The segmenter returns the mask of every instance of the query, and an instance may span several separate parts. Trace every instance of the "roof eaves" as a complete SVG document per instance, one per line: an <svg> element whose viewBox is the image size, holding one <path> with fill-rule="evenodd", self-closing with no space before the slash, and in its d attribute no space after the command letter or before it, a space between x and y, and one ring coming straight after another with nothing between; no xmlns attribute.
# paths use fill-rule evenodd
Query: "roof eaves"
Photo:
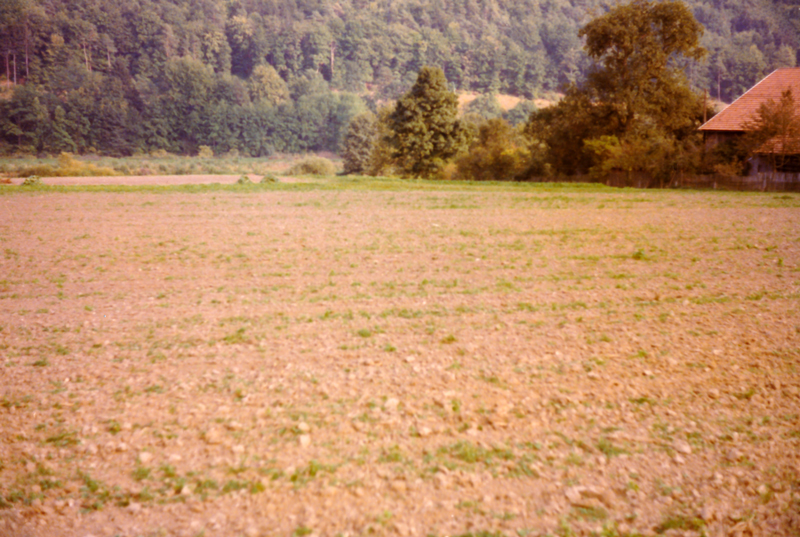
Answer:
<svg viewBox="0 0 800 537"><path fill-rule="evenodd" d="M734 108L738 102L753 92L761 85L781 69L775 69L775 70L761 80L753 86L719 113L698 128L698 130L703 131L737 132L744 132L744 128L715 128L713 124L716 123L720 123L725 120L724 115L730 110L729 114L736 113L736 108Z"/></svg>

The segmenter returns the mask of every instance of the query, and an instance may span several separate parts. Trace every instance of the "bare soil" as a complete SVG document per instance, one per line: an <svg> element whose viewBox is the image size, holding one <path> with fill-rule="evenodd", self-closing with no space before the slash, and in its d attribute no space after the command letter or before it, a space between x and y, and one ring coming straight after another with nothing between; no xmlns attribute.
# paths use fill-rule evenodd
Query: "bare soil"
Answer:
<svg viewBox="0 0 800 537"><path fill-rule="evenodd" d="M0 536L455 535L484 532L508 535L797 535L800 530L800 196L765 194L511 189L507 191L415 192L346 191L161 193L24 193L0 196Z"/></svg>
<svg viewBox="0 0 800 537"><path fill-rule="evenodd" d="M48 177L42 178L42 182L47 185L67 186L80 185L171 185L194 184L234 184L242 175L173 175L169 176L159 175L141 175L139 176L107 176L85 177ZM21 185L24 178L10 179L11 184ZM247 175L253 181L258 181L262 177L255 175Z"/></svg>

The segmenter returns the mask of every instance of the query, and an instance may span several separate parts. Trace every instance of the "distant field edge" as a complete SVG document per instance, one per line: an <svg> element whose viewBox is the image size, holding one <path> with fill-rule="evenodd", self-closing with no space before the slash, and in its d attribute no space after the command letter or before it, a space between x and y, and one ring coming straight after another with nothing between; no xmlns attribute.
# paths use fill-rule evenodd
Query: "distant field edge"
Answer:
<svg viewBox="0 0 800 537"><path fill-rule="evenodd" d="M66 181L62 178L55 178L51 184L49 178L42 178L40 184L27 186L16 183L10 184L0 184L0 196L22 194L67 193L207 193L220 192L249 193L255 192L331 190L354 191L424 191L505 192L560 192L564 193L617 192L681 192L685 193L714 191L714 188L650 188L615 185L611 186L598 182L560 181L556 180L515 182L505 181L455 181L404 179L393 177L342 176L328 177L307 176L299 177L282 177L274 182L237 184L234 176L206 176L193 182L180 182L181 176L163 176L164 182L153 181L137 184L126 184L123 177L114 177L115 181L104 183L93 177L91 182L83 183L78 180ZM715 192L732 194L737 191L719 189ZM760 192L751 190L739 193L756 194Z"/></svg>
<svg viewBox="0 0 800 537"><path fill-rule="evenodd" d="M114 177L115 181L106 183L98 182L94 177L90 184L58 178L51 183L48 178L42 178L40 184L28 186L17 184L0 184L0 195L7 195L31 193L68 193L72 192L125 193L191 193L224 192L297 191L310 190L425 191L572 191L588 192L620 190L597 183L563 182L503 182L485 181L477 182L404 179L389 177L340 176L332 177L282 177L277 182L238 184L226 176L217 176L218 181L204 180L200 182L179 182L180 176L166 176L163 184L152 181L140 184L124 184L124 177Z"/></svg>

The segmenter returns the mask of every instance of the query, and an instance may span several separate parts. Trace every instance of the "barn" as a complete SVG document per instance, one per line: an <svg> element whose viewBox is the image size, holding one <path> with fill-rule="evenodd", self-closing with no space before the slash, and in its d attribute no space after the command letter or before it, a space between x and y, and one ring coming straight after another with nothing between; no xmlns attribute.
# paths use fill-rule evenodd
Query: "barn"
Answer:
<svg viewBox="0 0 800 537"><path fill-rule="evenodd" d="M702 125L699 129L704 135L705 146L708 151L720 144L729 143L744 135L755 122L760 105L770 102L779 103L785 92L789 89L795 100L795 114L800 117L800 68L782 68L776 70L763 79L726 108ZM793 135L771 138L757 148L749 163L750 175L768 175L770 181L780 181L797 182L800 178L800 137Z"/></svg>

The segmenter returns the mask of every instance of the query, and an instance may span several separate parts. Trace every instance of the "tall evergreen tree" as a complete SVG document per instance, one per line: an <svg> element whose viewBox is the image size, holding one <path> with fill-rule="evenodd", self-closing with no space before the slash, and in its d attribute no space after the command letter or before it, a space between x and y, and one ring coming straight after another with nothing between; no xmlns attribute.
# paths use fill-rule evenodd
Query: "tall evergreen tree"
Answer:
<svg viewBox="0 0 800 537"><path fill-rule="evenodd" d="M431 177L440 171L448 159L453 158L466 144L466 134L457 118L458 106L457 96L447 88L447 81L441 69L425 66L420 70L416 81L411 90L398 101L389 121L391 133L390 141L400 172L406 176L421 177Z"/></svg>

